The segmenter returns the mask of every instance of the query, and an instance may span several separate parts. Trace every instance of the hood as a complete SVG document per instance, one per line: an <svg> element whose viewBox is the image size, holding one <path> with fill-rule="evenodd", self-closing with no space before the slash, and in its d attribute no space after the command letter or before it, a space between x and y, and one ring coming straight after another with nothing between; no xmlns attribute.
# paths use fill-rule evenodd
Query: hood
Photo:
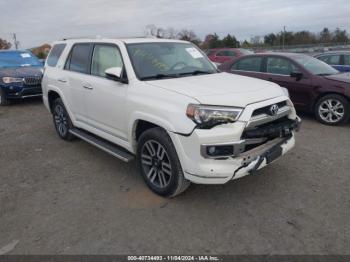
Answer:
<svg viewBox="0 0 350 262"><path fill-rule="evenodd" d="M325 76L326 79L332 80L345 83L350 83L350 73L341 73L339 74L331 75L329 76Z"/></svg>
<svg viewBox="0 0 350 262"><path fill-rule="evenodd" d="M276 84L266 81L253 78L225 73L219 73L215 74L201 75L195 76L151 81L145 82L151 85L191 97L203 104L229 106L244 107L249 104L258 102L284 95L283 90Z"/></svg>
<svg viewBox="0 0 350 262"><path fill-rule="evenodd" d="M0 68L0 76L3 77L7 76L12 77L18 77L41 76L42 74L42 67L16 67L12 68Z"/></svg>

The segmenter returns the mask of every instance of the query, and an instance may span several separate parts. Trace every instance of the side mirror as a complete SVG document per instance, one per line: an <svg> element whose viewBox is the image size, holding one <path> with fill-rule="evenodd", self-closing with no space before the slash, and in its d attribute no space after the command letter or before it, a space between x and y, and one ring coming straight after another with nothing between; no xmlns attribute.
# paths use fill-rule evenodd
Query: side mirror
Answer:
<svg viewBox="0 0 350 262"><path fill-rule="evenodd" d="M105 70L106 77L113 80L119 81L121 80L122 72L122 68L120 67L111 67L113 68L109 68Z"/></svg>
<svg viewBox="0 0 350 262"><path fill-rule="evenodd" d="M292 72L290 75L291 77L296 79L296 81L298 81L302 79L303 75L303 73L299 72Z"/></svg>

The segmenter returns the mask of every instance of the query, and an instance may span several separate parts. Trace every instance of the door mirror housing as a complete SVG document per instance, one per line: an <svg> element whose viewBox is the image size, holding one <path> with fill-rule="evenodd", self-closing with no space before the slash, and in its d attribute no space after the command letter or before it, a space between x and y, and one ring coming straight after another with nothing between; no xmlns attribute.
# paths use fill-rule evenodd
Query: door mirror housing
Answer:
<svg viewBox="0 0 350 262"><path fill-rule="evenodd" d="M298 81L302 79L303 75L303 73L299 72L293 72L289 75L293 78L294 78Z"/></svg>
<svg viewBox="0 0 350 262"><path fill-rule="evenodd" d="M113 68L109 68L105 70L106 77L113 80L120 81L121 81L122 73L122 67L111 67Z"/></svg>

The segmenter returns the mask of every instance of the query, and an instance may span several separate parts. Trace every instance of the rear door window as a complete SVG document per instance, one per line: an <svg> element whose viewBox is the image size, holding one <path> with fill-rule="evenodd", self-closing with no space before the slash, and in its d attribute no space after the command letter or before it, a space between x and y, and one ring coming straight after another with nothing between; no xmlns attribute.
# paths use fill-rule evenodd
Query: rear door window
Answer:
<svg viewBox="0 0 350 262"><path fill-rule="evenodd" d="M249 58L244 58L238 61L232 66L231 70L249 71L254 72L261 72L262 57L247 57Z"/></svg>
<svg viewBox="0 0 350 262"><path fill-rule="evenodd" d="M75 44L72 49L69 57L66 64L65 69L76 72L89 74L90 62L90 58L91 54L92 44L82 43L84 44Z"/></svg>
<svg viewBox="0 0 350 262"><path fill-rule="evenodd" d="M56 66L61 55L66 45L67 44L56 44L52 49L48 57L47 61L47 65L53 67L55 67Z"/></svg>

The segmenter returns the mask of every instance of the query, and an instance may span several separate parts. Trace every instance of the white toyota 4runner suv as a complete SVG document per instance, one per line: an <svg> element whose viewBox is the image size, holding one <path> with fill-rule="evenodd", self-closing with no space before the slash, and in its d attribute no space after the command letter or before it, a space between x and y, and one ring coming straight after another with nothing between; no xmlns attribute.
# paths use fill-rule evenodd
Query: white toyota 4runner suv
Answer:
<svg viewBox="0 0 350 262"><path fill-rule="evenodd" d="M128 162L136 157L143 177L150 189L159 195L171 197L181 193L189 186L190 182L202 184L222 184L252 173L279 158L294 146L294 131L298 129L300 121L286 91L274 83L237 75L219 72L202 51L189 42L174 40L152 39L81 39L57 41L54 45L46 62L44 75L42 83L44 103L53 116L53 120L57 133L62 139L69 140L78 137L122 160Z"/></svg>

